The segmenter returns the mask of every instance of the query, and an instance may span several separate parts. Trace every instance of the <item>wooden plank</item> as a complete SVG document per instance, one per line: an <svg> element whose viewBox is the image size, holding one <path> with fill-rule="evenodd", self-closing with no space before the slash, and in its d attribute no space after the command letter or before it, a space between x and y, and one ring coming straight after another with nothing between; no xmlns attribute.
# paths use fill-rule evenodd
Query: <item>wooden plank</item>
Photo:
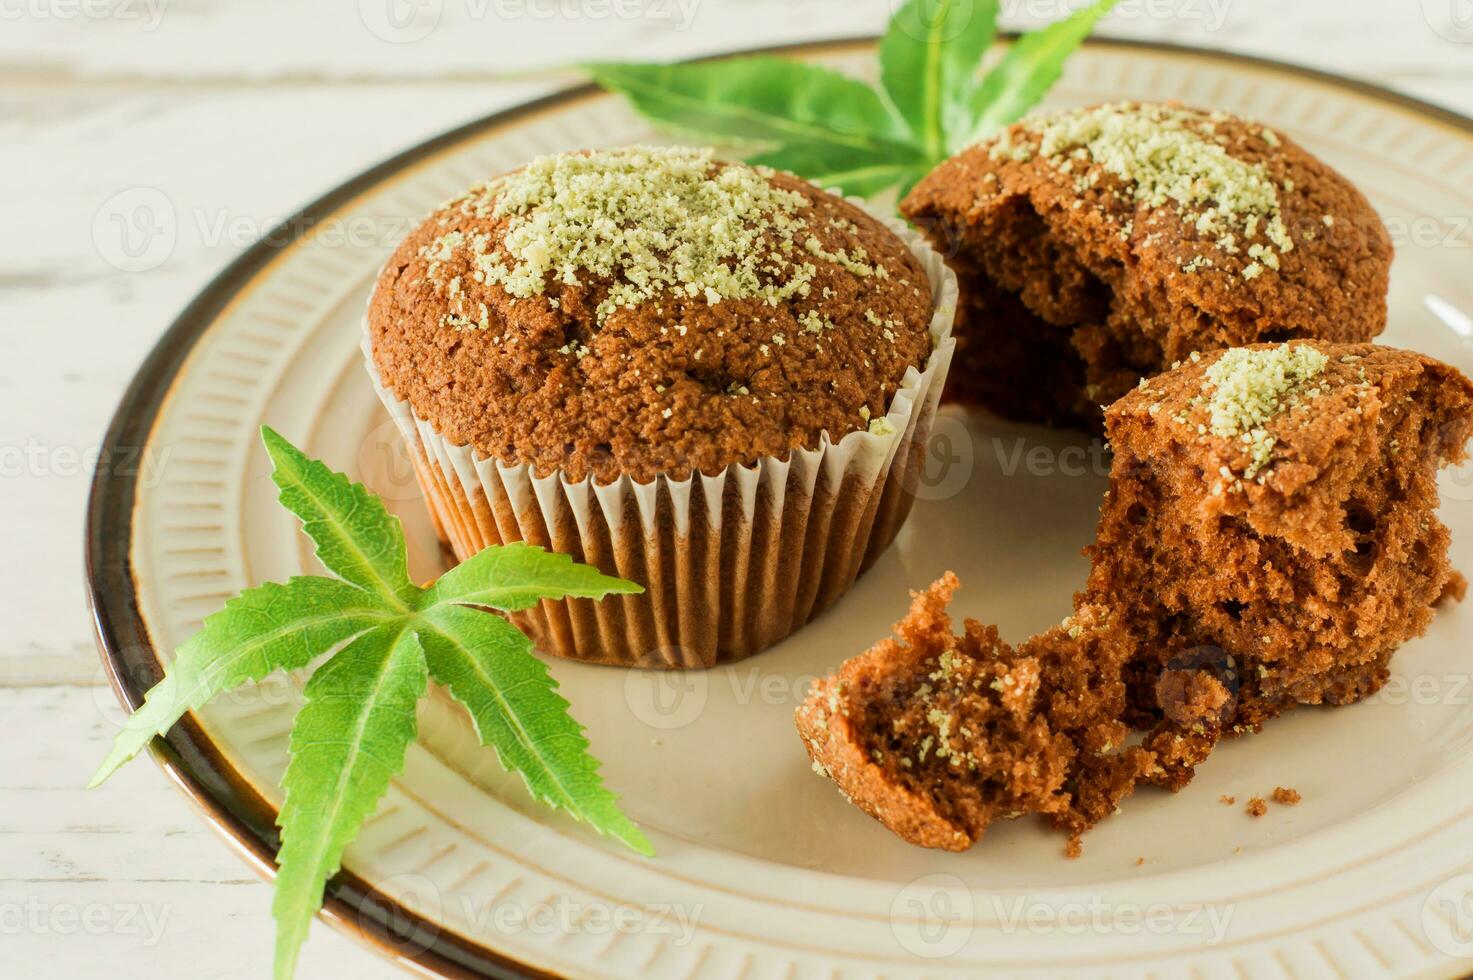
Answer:
<svg viewBox="0 0 1473 980"><path fill-rule="evenodd" d="M99 720L97 702L110 693L75 687L0 689L0 713L10 731L26 735L0 740L0 947L6 976L158 978L173 976L260 977L270 972L271 890L191 807L150 759L137 759L96 791L82 788L111 736L111 726ZM300 977L382 977L403 975L393 965L321 923L305 948Z"/></svg>

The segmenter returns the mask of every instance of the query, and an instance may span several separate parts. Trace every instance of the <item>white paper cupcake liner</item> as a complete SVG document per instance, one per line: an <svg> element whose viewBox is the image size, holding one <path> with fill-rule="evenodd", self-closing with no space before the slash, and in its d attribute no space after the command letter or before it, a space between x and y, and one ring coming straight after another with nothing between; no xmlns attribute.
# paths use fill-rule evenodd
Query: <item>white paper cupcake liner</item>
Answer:
<svg viewBox="0 0 1473 980"><path fill-rule="evenodd" d="M817 447L730 466L718 474L637 483L626 476L599 486L590 477L573 483L557 470L538 477L529 464L507 464L450 443L382 383L371 355L366 318L363 348L375 389L403 435L440 536L458 561L494 544L523 541L559 552L645 586L643 595L546 602L511 617L546 653L582 661L651 668L698 668L743 659L784 639L838 599L890 543L909 513L915 479L954 349L951 333L958 295L956 279L942 259L918 234L894 219L881 218L919 258L928 277L935 311L929 327L933 349L922 369L908 369L885 414L889 431L854 431L833 442L825 431Z"/></svg>

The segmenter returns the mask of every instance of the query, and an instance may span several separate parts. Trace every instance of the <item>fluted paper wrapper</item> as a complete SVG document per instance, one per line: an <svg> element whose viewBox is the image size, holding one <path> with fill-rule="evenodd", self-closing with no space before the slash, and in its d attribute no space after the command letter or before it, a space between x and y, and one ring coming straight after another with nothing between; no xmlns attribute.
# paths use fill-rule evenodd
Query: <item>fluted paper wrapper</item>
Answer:
<svg viewBox="0 0 1473 980"><path fill-rule="evenodd" d="M642 485L625 476L605 485L569 480L557 470L538 477L528 464L510 465L452 444L381 383L365 333L364 350L374 386L402 434L441 538L458 561L494 544L522 541L562 553L644 586L644 594L544 602L510 617L546 653L580 661L649 668L701 668L742 659L783 640L839 598L892 541L909 512L927 438L954 349L951 328L957 304L957 281L938 254L903 223L881 219L903 238L927 271L935 312L930 327L933 349L922 369L908 369L885 414L890 431L848 433L835 443L825 432L818 446L727 468L712 476L696 473L682 480L662 476Z"/></svg>

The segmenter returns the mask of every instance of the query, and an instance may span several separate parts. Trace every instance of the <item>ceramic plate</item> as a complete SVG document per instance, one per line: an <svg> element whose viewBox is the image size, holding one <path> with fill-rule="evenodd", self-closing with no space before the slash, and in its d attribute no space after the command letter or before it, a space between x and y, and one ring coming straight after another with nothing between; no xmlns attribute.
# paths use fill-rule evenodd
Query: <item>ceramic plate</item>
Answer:
<svg viewBox="0 0 1473 980"><path fill-rule="evenodd" d="M929 852L902 843L813 774L791 719L808 681L883 636L915 588L954 568L965 584L954 611L995 623L1017 640L1067 614L1106 479L1100 453L1082 438L950 411L936 428L921 500L897 542L841 604L779 647L734 667L677 675L552 664L613 785L660 852L644 860L529 802L443 696L427 700L405 771L349 852L326 908L327 917L424 970L453 975L547 974L671 978L942 976L1103 971L1117 976L1458 975L1473 965L1473 941L1473 691L1468 667L1473 608L1454 606L1397 656L1395 681L1370 702L1335 710L1303 710L1217 752L1181 795L1144 790L1088 837L1082 858L1065 860L1062 839L1027 819L996 827L968 854ZM443 565L408 466L362 371L358 322L377 267L418 217L475 180L513 168L536 154L655 138L618 100L581 89L452 132L371 171L316 203L280 237L249 252L196 300L149 359L118 412L109 447L142 463L102 474L91 505L89 566L102 651L124 702L136 705L176 645L239 588L314 569L305 540L276 502L256 430L264 422L384 495L406 522L414 573L428 579ZM1398 246L1386 343L1415 348L1473 371L1473 123L1374 89L1279 66L1193 51L1095 41L1074 59L1050 103L1173 98L1253 116L1290 134L1359 183L1385 217ZM156 752L172 776L262 871L269 870L295 685L282 680L220 699L178 727ZM1456 564L1473 570L1473 469L1443 478ZM872 75L872 42L800 48L793 55ZM1299 789L1305 801L1253 820L1242 803L1279 785Z"/></svg>

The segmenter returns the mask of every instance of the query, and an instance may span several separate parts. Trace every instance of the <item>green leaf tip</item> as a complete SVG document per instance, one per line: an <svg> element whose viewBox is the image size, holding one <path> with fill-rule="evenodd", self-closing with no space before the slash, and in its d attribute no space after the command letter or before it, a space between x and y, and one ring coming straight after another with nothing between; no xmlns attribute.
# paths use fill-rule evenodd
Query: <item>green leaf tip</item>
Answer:
<svg viewBox="0 0 1473 980"><path fill-rule="evenodd" d="M339 580L303 575L284 584L267 583L231 598L221 610L205 618L201 629L179 648L162 681L148 691L143 704L125 720L111 751L88 785L97 786L156 737L164 735L186 712L199 708L221 692L261 680L276 670L294 670L305 666L317 655L392 616L370 594Z"/></svg>
<svg viewBox="0 0 1473 980"><path fill-rule="evenodd" d="M910 0L895 13L880 43L880 75L887 96L906 120L915 139L933 165L947 154L947 133L966 123L958 116L965 113L965 101L982 60L996 36L998 0Z"/></svg>
<svg viewBox="0 0 1473 980"><path fill-rule="evenodd" d="M615 796L602 784L598 761L592 756L581 726L572 718L544 662L532 655L532 642L506 621L451 602L428 609L423 617L428 628L422 633L430 674L466 709L483 744L494 748L504 768L521 775L532 797L565 811L641 853L654 853L641 832L618 808Z"/></svg>
<svg viewBox="0 0 1473 980"><path fill-rule="evenodd" d="M953 152L987 137L998 129L1015 121L1036 105L1061 76L1066 61L1090 34L1096 23L1115 6L1116 0L1100 0L1044 28L1025 34L1012 44L999 62L973 91L969 100L970 117L966 129L957 129L958 140L950 146Z"/></svg>
<svg viewBox="0 0 1473 980"><path fill-rule="evenodd" d="M388 512L379 498L345 475L308 456L269 427L262 426L262 440L273 463L272 480L278 486L280 503L301 520L303 531L313 540L318 560L335 575L383 598L390 604L407 611L417 600L419 591L408 578L405 543L399 520Z"/></svg>
<svg viewBox="0 0 1473 980"><path fill-rule="evenodd" d="M599 599L610 594L639 594L645 590L634 582L604 575L594 567L574 562L569 555L547 551L539 546L515 542L486 548L447 572L426 592L423 605L427 608L440 603L452 603L493 608L507 613L527 609L544 599L557 600L569 598Z"/></svg>

